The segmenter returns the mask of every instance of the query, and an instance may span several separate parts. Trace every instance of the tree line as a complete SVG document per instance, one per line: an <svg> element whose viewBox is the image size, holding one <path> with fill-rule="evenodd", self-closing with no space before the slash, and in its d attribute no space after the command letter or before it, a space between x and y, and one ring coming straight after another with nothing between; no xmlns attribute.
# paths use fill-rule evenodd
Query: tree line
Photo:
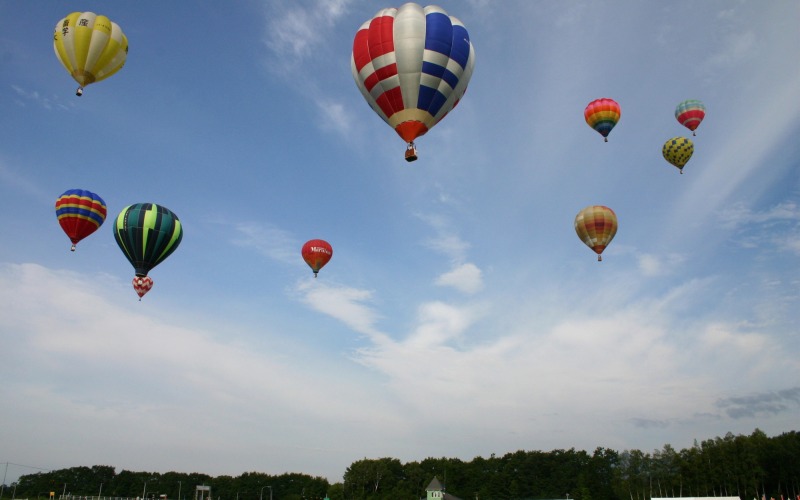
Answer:
<svg viewBox="0 0 800 500"><path fill-rule="evenodd" d="M451 458L432 458L404 463L395 458L363 459L353 462L344 472L343 481L332 484L325 478L296 473L273 475L257 472L247 472L237 477L223 476L212 477L201 473L115 471L111 466L76 467L21 476L16 483L1 486L0 498L48 500L52 491L57 500L73 500L77 497L109 497L183 500L194 500L196 485L210 486L212 500L311 500L328 498L332 500L413 500L426 497L425 488L435 476L449 493L463 499L491 500L573 499L578 500L648 500L655 497L690 497L737 496L744 500L800 500L800 434L794 430L770 438L757 428L751 435L727 435L694 443L692 447L678 451L668 444L652 452L633 450L618 451L600 447L591 453L581 450L521 451L467 461Z"/></svg>

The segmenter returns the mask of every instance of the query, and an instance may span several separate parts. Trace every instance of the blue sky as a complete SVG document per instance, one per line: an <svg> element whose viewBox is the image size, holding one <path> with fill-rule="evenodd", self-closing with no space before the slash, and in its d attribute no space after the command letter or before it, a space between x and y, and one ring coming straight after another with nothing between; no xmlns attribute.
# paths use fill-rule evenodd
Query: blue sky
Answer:
<svg viewBox="0 0 800 500"><path fill-rule="evenodd" d="M796 429L800 408L800 108L800 4L793 1L615 2L443 1L438 4L466 25L476 52L475 72L460 106L418 141L419 161L405 163L403 142L365 103L350 74L352 39L359 26L387 4L363 1L115 2L6 1L0 3L5 28L0 34L0 189L7 209L0 211L0 332L2 336L0 460L49 469L99 464L125 469L220 474L303 472L339 481L348 464L363 458L483 457L519 450L690 447L693 440L762 429L770 435ZM51 49L54 23L75 9L105 14L120 25L131 43L127 64L116 76L88 87L81 98ZM185 235L177 252L150 273L156 286L140 303L130 285L133 270L112 238L112 220L124 206L142 201L163 204L181 217ZM55 198L70 188L90 189L106 199L110 219L72 253L54 215ZM576 237L572 221L580 209L596 203L612 207L620 228L602 263ZM672 115L684 99L701 99L708 109L683 176L660 156L665 140L690 133ZM598 97L615 98L623 116L606 143L583 120L583 107ZM334 256L316 280L300 256L301 244L315 237L331 242ZM10 465L7 481L36 470Z"/></svg>

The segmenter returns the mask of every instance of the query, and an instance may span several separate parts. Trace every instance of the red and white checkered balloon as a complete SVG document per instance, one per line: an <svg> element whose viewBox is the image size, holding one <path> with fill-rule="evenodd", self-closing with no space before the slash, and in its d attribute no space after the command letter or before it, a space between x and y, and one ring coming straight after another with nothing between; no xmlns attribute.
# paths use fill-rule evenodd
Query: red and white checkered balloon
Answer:
<svg viewBox="0 0 800 500"><path fill-rule="evenodd" d="M139 297L139 301L153 286L153 280L148 276L135 276L132 282L134 290L135 290Z"/></svg>

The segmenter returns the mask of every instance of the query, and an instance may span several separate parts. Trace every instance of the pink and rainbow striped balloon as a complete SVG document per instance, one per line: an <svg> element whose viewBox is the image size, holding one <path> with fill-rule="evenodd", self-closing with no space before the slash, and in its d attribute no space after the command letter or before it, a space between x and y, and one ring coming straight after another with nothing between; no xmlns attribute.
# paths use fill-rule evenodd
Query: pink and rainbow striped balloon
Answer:
<svg viewBox="0 0 800 500"><path fill-rule="evenodd" d="M608 98L601 98L593 101L588 104L584 111L584 115L586 123L603 136L605 142L608 142L608 135L618 122L621 116L621 109L618 103L612 99Z"/></svg>

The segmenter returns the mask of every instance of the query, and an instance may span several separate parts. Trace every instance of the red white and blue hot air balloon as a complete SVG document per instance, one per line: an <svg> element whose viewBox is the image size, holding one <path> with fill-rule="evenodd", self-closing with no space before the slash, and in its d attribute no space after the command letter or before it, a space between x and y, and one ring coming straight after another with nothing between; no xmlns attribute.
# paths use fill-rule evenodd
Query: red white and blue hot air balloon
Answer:
<svg viewBox="0 0 800 500"><path fill-rule="evenodd" d="M407 143L406 161L417 159L414 140L427 132L455 107L464 94L474 69L475 53L465 26L438 6L423 6L413 3L406 3L400 7L383 9L361 26L355 36L351 58L351 68L356 84L370 106Z"/></svg>

